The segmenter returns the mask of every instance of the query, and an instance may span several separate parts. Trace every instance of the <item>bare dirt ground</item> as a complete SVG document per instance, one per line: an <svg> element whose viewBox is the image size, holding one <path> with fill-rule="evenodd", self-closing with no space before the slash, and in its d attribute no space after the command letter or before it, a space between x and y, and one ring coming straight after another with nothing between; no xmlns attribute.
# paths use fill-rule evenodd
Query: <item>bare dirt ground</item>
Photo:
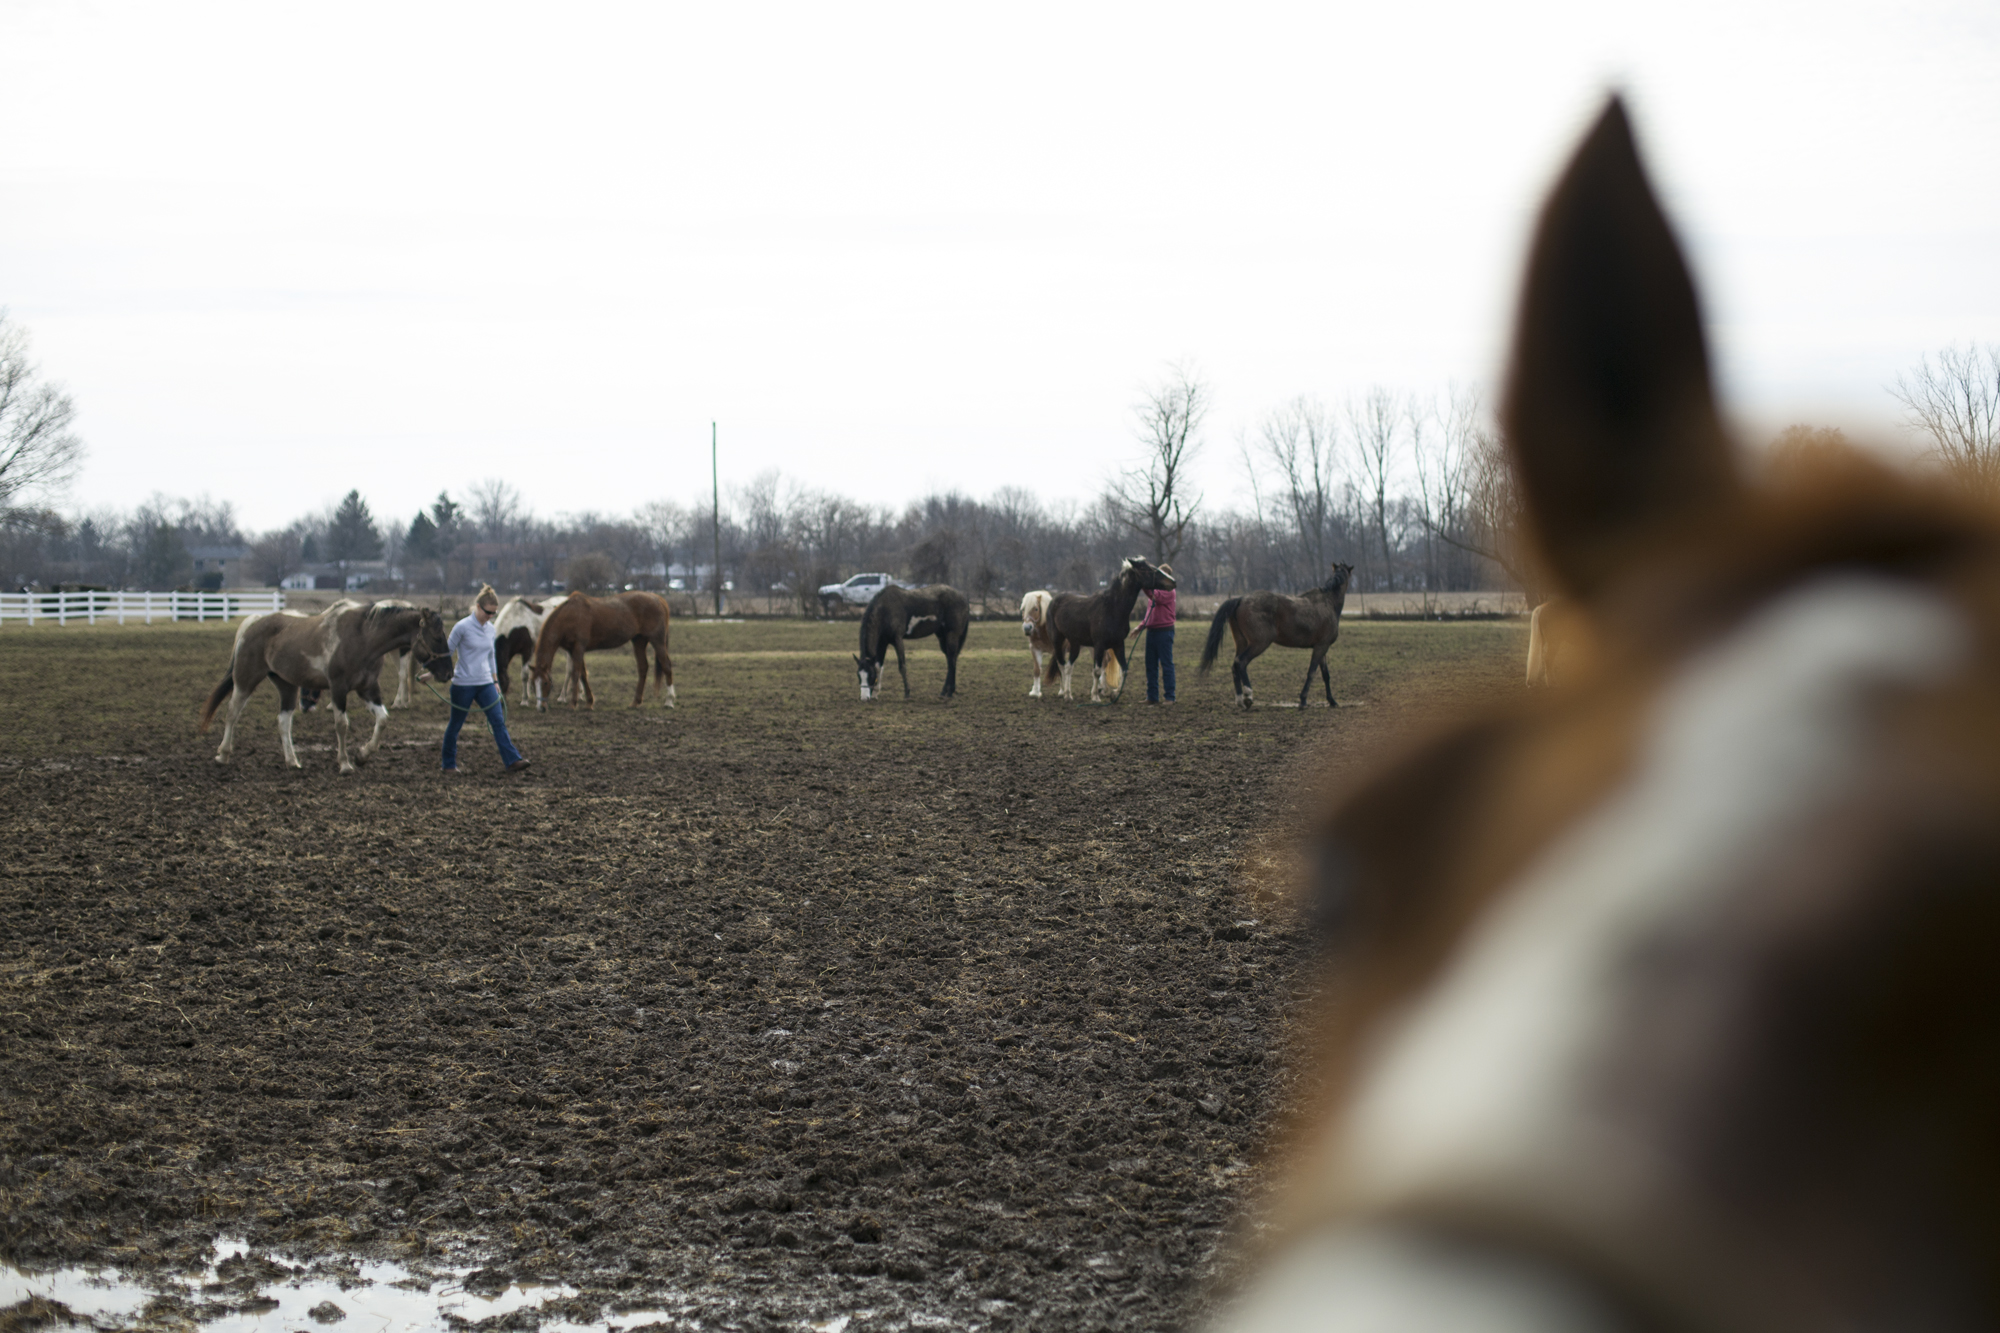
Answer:
<svg viewBox="0 0 2000 1333"><path fill-rule="evenodd" d="M7 630L0 645L0 1258L24 1267L91 1261L136 1272L192 1269L220 1237L248 1240L267 1269L452 1255L480 1281L561 1280L578 1294L509 1326L563 1317L755 1328L873 1313L856 1332L933 1320L966 1327L1181 1328L1200 1311L1300 1061L1286 1034L1311 990L1309 941L1274 889L1277 841L1318 787L1413 722L1517 687L1522 631L1507 625L1351 624L1330 658L1342 709L1231 708L1226 673L1195 675L1197 632L1182 632L1180 704L1096 706L1026 699L1027 656L1013 627L976 625L955 702L937 700L943 661L929 643L912 652L910 701L859 702L850 663L852 625L675 623L680 708L630 710L630 656L597 654L598 711L511 714L534 770L506 779L476 717L455 780L435 771L445 707L423 692L357 776L335 774L325 714L300 719L303 772L280 767L270 689L250 708L233 766L218 766L193 717L229 652L224 626ZM1260 699L1292 696L1305 655L1275 651L1257 666Z"/></svg>

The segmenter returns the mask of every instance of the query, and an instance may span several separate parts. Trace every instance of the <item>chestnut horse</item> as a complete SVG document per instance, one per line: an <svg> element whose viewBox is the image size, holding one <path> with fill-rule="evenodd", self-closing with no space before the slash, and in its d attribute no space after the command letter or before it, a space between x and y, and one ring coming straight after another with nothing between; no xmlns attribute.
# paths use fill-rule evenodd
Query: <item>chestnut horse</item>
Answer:
<svg viewBox="0 0 2000 1333"><path fill-rule="evenodd" d="M1272 645L1312 650L1298 702L1301 710L1305 709L1315 669L1321 677L1329 707L1337 707L1324 657L1338 637L1345 595L1354 566L1334 562L1327 583L1297 598L1265 590L1226 600L1216 612L1198 667L1206 674L1216 659L1225 627L1233 634L1236 652L1231 671L1238 702L1247 711L1254 703L1247 665Z"/></svg>
<svg viewBox="0 0 2000 1333"><path fill-rule="evenodd" d="M677 703L668 646L670 613L666 600L656 593L634 590L603 599L572 593L541 623L529 680L538 708L545 710L551 692L553 660L557 652L567 652L570 660L570 702L594 709L594 692L588 680L585 653L632 645L638 676L632 708L642 706L647 685L647 645L653 648L653 693L671 709Z"/></svg>
<svg viewBox="0 0 2000 1333"><path fill-rule="evenodd" d="M1500 423L1524 498L1526 533L1552 581L1588 611L1593 648L1579 671L1424 742L1336 803L1314 836L1316 917L1328 930L1321 1108L1287 1177L1279 1244L1222 1326L1232 1329L1979 1330L2000 1326L2000 635L2000 518L1985 498L1842 454L1763 478L1744 475L1717 408L1693 282L1639 160L1624 111L1614 102L1587 136L1542 211L1529 259Z"/></svg>
<svg viewBox="0 0 2000 1333"><path fill-rule="evenodd" d="M226 762L232 757L236 724L253 691L268 676L280 691L278 725L284 762L302 768L292 741L293 716L302 687L331 694L339 772L352 773L356 765L348 756L348 694L359 693L376 717L372 737L357 749L355 758L366 758L378 745L387 716L378 683L385 653L414 653L431 673L449 676L452 665L442 619L435 610L385 602L366 606L341 601L318 615L284 611L248 617L239 625L228 670L208 698L200 716L199 731L206 733L225 699L229 704L216 762Z"/></svg>
<svg viewBox="0 0 2000 1333"><path fill-rule="evenodd" d="M1093 661L1092 703L1101 701L1107 688L1114 703L1122 693L1123 678L1127 669L1126 642L1131 632L1130 615L1140 592L1175 589L1176 580L1141 557L1126 558L1114 581L1096 594L1061 593L1050 600L1044 618L1053 647L1045 676L1053 684L1060 673L1060 696L1072 699L1073 664L1086 646L1091 650Z"/></svg>

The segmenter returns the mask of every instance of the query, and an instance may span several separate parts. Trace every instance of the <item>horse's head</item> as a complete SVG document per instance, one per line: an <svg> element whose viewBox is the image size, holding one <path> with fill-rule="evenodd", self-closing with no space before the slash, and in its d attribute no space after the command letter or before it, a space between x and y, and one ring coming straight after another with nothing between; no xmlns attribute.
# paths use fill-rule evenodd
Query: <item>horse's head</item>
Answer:
<svg viewBox="0 0 2000 1333"><path fill-rule="evenodd" d="M418 630L413 645L413 653L421 669L440 679L450 679L454 669L448 642L448 634L441 615L435 609L423 608L418 611Z"/></svg>
<svg viewBox="0 0 2000 1333"><path fill-rule="evenodd" d="M1138 591L1152 591L1171 590L1177 587L1176 579L1142 557L1134 556L1125 560L1121 570L1121 578L1130 580L1132 587Z"/></svg>
<svg viewBox="0 0 2000 1333"><path fill-rule="evenodd" d="M1579 675L1421 745L1336 803L1315 833L1313 891L1330 955L1324 1082L1335 1097L1305 1132L1286 1213L1290 1237L1230 1327L1515 1327L1461 1313L1513 1308L1521 1328L1990 1327L2000 1312L2000 1154L1992 1149L2000 1108L2000 543L2000 527L1963 497L1842 457L1772 489L1740 478L1714 402L1694 287L1615 103L1590 133L1544 208L1528 267L1502 418L1540 563L1591 619L1596 652Z"/></svg>
<svg viewBox="0 0 2000 1333"><path fill-rule="evenodd" d="M878 658L854 655L853 659L857 668L859 679L860 697L862 701L869 701L874 698L879 690L879 679L883 661Z"/></svg>
<svg viewBox="0 0 2000 1333"><path fill-rule="evenodd" d="M1327 587L1334 590L1344 589L1348 586L1354 569L1353 565L1336 561L1331 564L1330 576Z"/></svg>

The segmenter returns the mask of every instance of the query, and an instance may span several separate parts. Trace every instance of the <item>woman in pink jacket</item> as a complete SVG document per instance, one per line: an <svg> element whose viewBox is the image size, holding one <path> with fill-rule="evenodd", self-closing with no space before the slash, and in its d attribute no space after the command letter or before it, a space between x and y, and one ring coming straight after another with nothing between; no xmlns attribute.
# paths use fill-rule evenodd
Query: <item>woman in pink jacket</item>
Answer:
<svg viewBox="0 0 2000 1333"><path fill-rule="evenodd" d="M1174 703L1176 693L1173 645L1176 616L1176 592L1171 589L1144 592L1149 607L1134 633L1145 633L1145 666L1147 686L1147 704L1162 703L1161 686L1164 682L1164 703ZM1172 566L1163 564L1158 567L1162 573L1172 576Z"/></svg>

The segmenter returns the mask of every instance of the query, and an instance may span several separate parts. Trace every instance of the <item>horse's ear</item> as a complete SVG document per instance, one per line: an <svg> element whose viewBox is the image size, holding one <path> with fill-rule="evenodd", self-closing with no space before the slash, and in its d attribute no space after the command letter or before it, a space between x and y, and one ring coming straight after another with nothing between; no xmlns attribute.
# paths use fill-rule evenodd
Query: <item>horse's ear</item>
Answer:
<svg viewBox="0 0 2000 1333"><path fill-rule="evenodd" d="M1727 499L1737 487L1729 446L1716 410L1697 295L1678 243L1646 177L1624 106L1614 97L1577 151L1544 208L1530 253L1501 420L1525 496L1530 531L1551 572L1574 592L1588 596L1611 581L1664 532Z"/></svg>

